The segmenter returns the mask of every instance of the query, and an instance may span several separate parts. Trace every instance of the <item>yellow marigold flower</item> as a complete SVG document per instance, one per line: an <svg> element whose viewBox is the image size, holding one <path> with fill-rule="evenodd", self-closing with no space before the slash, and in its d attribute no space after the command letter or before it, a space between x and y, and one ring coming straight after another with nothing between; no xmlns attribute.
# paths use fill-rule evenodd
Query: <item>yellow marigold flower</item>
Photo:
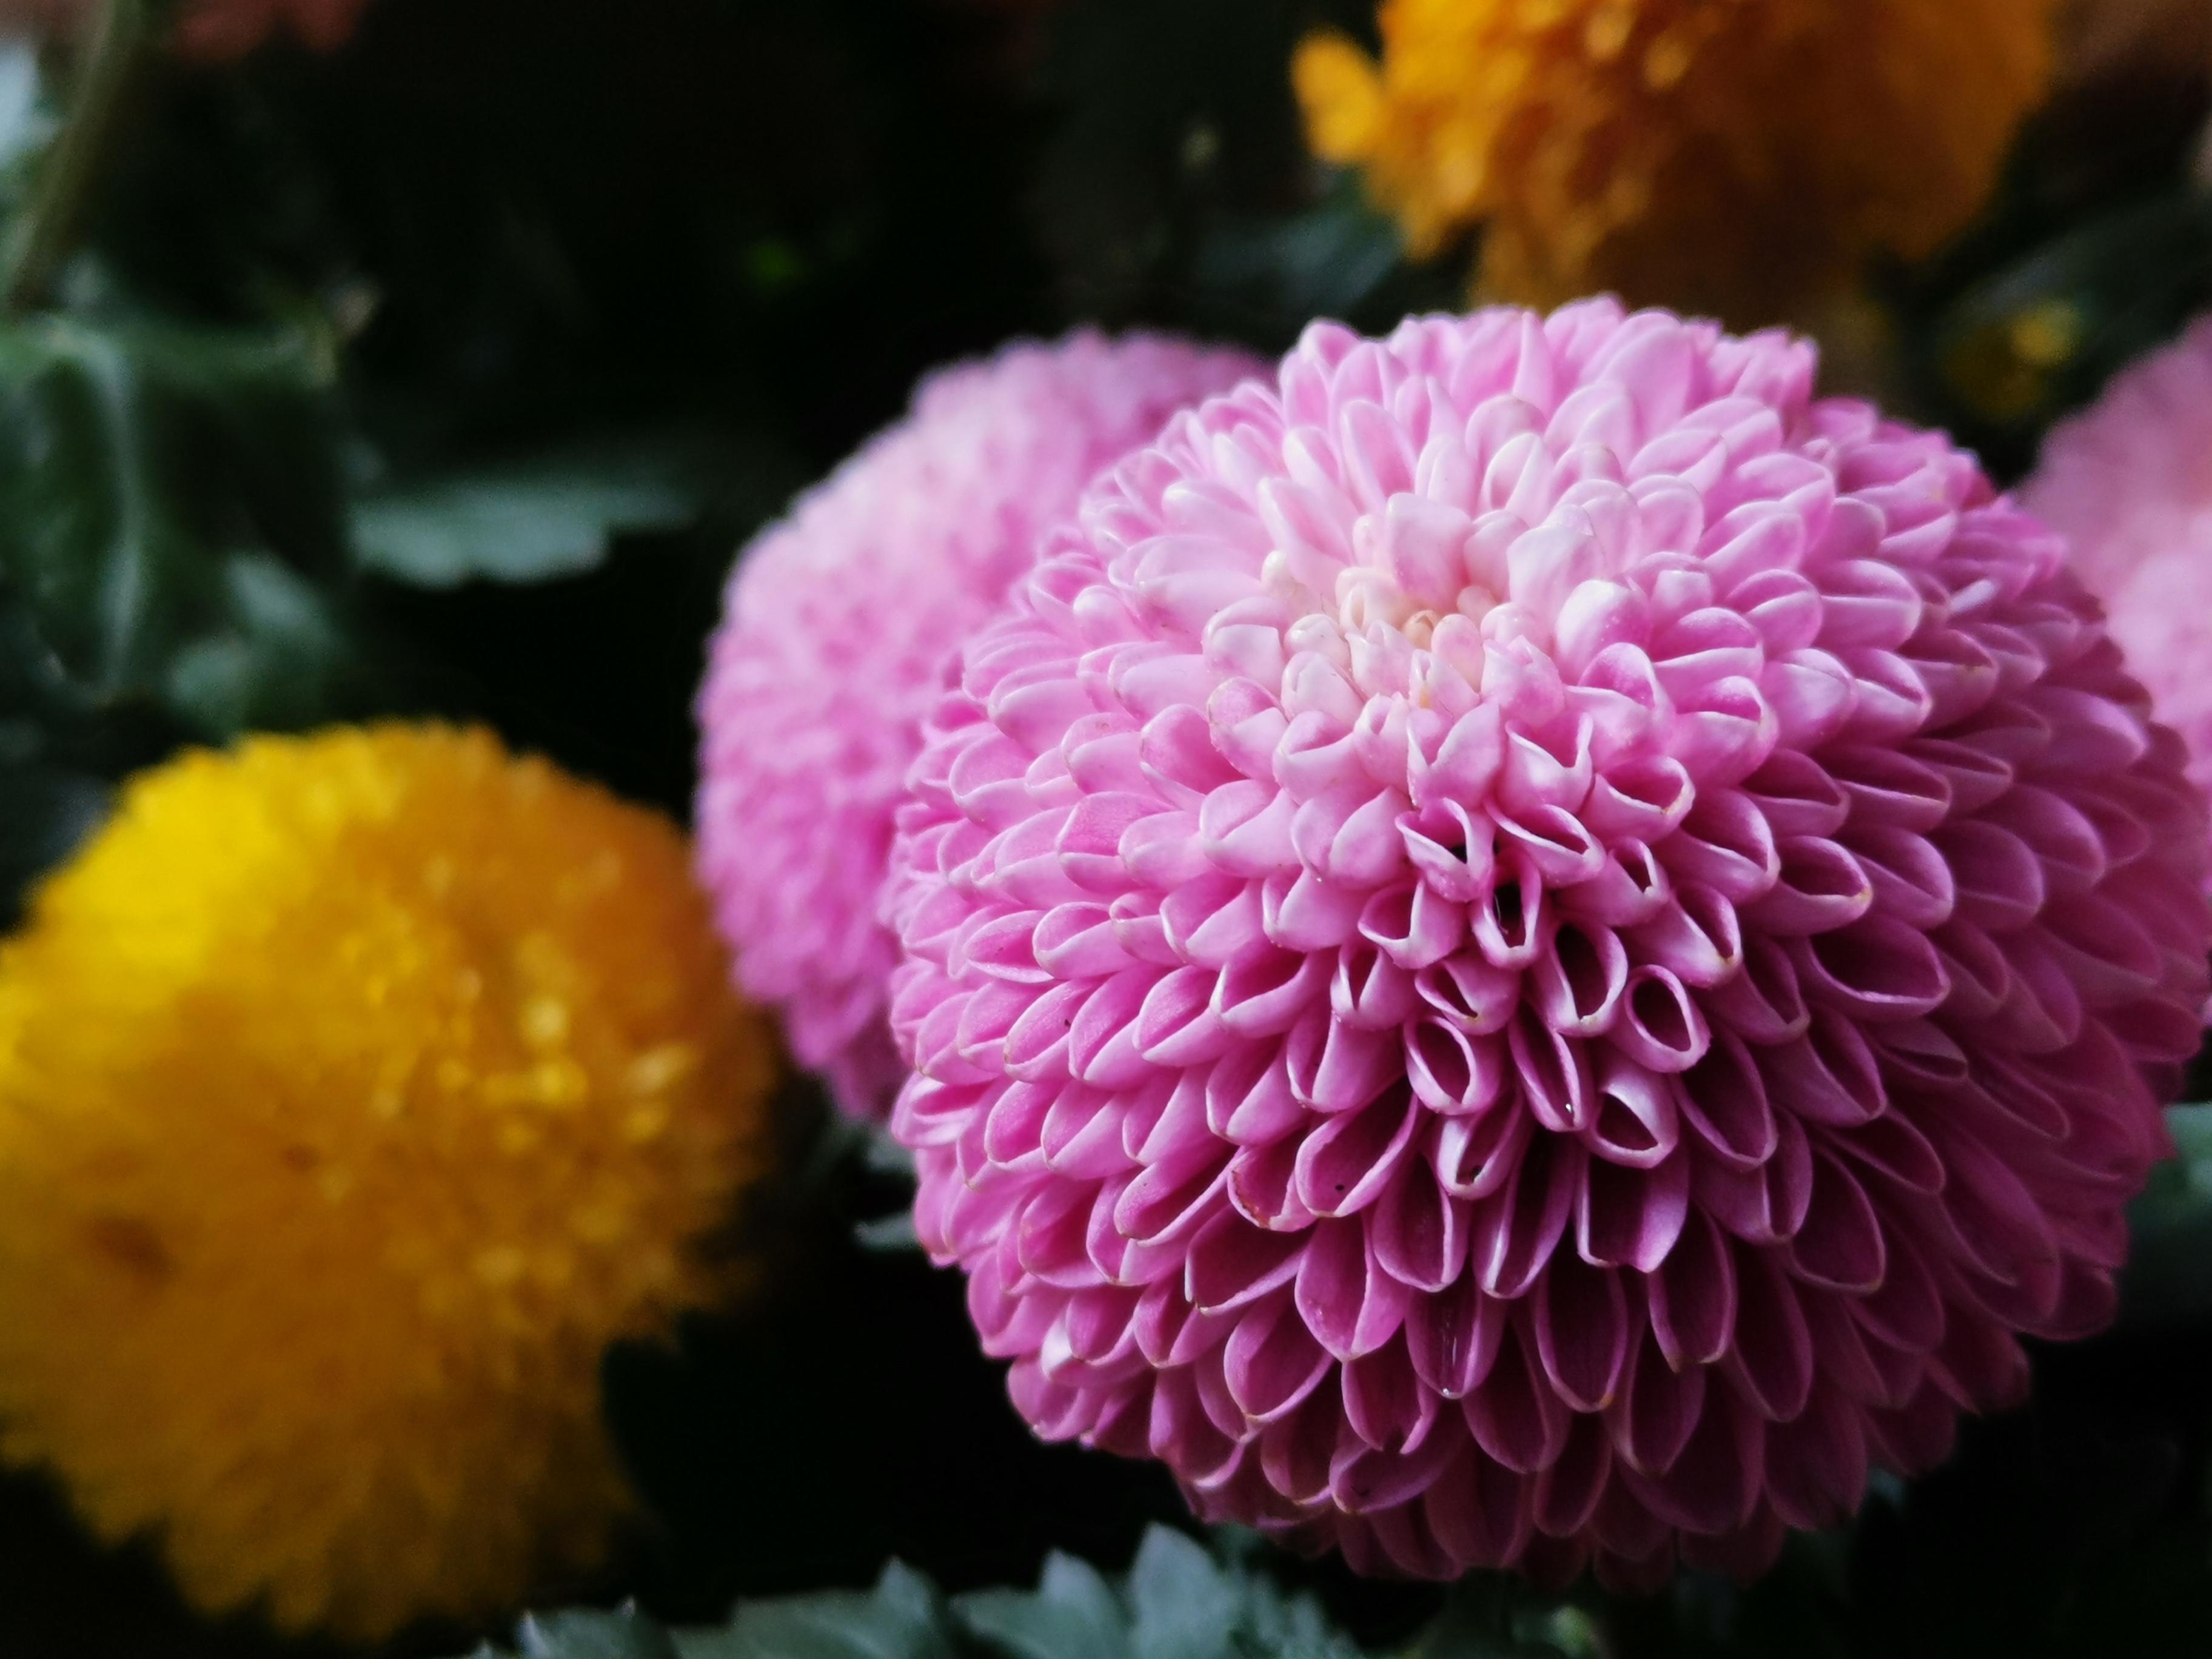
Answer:
<svg viewBox="0 0 2212 1659"><path fill-rule="evenodd" d="M471 1614L505 1606L539 1574L599 1559L625 1497L600 1421L597 1367L611 1340L656 1333L724 1279L700 1250L762 1162L776 1060L766 1026L737 1003L676 829L535 759L512 759L489 733L391 726L193 753L134 780L111 824L35 895L27 924L0 958L0 1452L58 1472L93 1528L110 1540L154 1528L187 1595L210 1611L263 1600L276 1623L373 1638L421 1614Z"/></svg>
<svg viewBox="0 0 2212 1659"><path fill-rule="evenodd" d="M1396 216L1415 255L1432 255L1457 234L1486 226L1480 285L1495 296L1542 306L1607 288L1634 301L1714 312L1738 323L1764 322L1843 285L1874 251L1923 258L1962 226L1985 198L2019 121L2040 99L2051 76L2054 0L1382 0L1380 64L1341 36L1322 33L1304 43L1293 70L1313 148L1326 159L1361 167L1376 201Z"/></svg>

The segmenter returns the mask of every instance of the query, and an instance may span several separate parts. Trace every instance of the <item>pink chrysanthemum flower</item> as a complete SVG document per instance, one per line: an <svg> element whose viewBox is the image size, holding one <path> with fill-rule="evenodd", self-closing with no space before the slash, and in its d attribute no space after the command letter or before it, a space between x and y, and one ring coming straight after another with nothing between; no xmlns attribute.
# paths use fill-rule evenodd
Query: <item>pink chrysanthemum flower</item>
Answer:
<svg viewBox="0 0 2212 1659"><path fill-rule="evenodd" d="M2057 428L2047 439L2041 468L2023 493L2027 506L2069 539L2075 571L2106 603L2110 630L2149 690L2159 717L2179 730L2190 747L2191 776L2212 786L2212 318L2197 323L2180 341L2119 375L2093 410Z"/></svg>
<svg viewBox="0 0 2212 1659"><path fill-rule="evenodd" d="M1812 400L1813 348L1595 303L1410 321L1381 343L1316 325L1279 371L1180 419L1096 488L1002 614L969 640L902 811L888 905L904 938L891 1023L915 1067L892 1123L918 1158L921 1237L969 1273L971 1312L1038 1431L1166 1461L1203 1513L1343 1550L1358 1567L1442 1577L1480 1565L1650 1582L1681 1558L1747 1571L1858 1503L1870 1463L1911 1472L1944 1455L1959 1413L2017 1400L2028 1375L2017 1335L2078 1336L2109 1316L2127 1200L2164 1145L2158 1106L2196 1042L2208 944L2203 808L2051 534L1995 494L1970 456L1855 402Z"/></svg>
<svg viewBox="0 0 2212 1659"><path fill-rule="evenodd" d="M1243 354L1145 334L1114 340L1083 331L1054 344L1023 343L934 374L921 385L907 417L878 436L744 551L732 578L699 703L702 781L696 804L697 861L748 996L780 1007L797 1059L824 1075L845 1110L881 1117L905 1074L884 1024L896 942L876 918L896 804L952 649L1030 562L1042 534L1071 514L1083 489L1109 463L1156 435L1170 415L1265 368Z"/></svg>

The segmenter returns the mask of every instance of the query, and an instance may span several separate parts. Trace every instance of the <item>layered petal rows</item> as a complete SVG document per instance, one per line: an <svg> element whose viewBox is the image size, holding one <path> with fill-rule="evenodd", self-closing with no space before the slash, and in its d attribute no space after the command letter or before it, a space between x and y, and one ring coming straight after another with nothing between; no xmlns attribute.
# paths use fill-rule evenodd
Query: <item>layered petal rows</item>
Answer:
<svg viewBox="0 0 2212 1659"><path fill-rule="evenodd" d="M2118 375L2094 408L2055 428L2046 441L2041 466L2023 493L2028 508L2068 538L2074 568L2107 607L2111 630L2153 696L2156 716L2175 726L2191 746L2192 777L2212 787L2212 319L2203 319L2175 343Z"/></svg>
<svg viewBox="0 0 2212 1659"><path fill-rule="evenodd" d="M1381 342L1316 325L1279 372L1184 416L1095 487L1000 617L969 641L914 773L885 903L903 941L891 1025L913 1066L892 1128L917 1155L922 1239L969 1273L972 1316L1038 1431L1165 1461L1202 1512L1345 1552L1360 1568L1441 1577L1482 1565L1649 1582L1681 1558L1746 1570L1856 1504L1871 1465L1911 1472L1944 1455L1959 1413L2015 1400L2027 1377L2018 1335L2078 1336L2109 1317L2127 1201L2164 1145L2158 1108L2196 1041L2208 943L2203 809L2051 535L1996 494L1967 454L1855 402L1814 400L1812 348L1597 303L1413 320Z"/></svg>
<svg viewBox="0 0 2212 1659"><path fill-rule="evenodd" d="M876 919L896 804L951 651L1028 564L1043 532L1072 512L1081 491L1105 465L1156 435L1170 414L1263 368L1243 354L1140 334L1114 340L1085 331L1051 345L1021 343L926 380L905 419L879 435L744 550L732 580L699 703L702 781L696 805L698 865L747 994L779 1008L796 1057L824 1074L842 1106L858 1115L882 1116L903 1074L883 1025L895 944Z"/></svg>

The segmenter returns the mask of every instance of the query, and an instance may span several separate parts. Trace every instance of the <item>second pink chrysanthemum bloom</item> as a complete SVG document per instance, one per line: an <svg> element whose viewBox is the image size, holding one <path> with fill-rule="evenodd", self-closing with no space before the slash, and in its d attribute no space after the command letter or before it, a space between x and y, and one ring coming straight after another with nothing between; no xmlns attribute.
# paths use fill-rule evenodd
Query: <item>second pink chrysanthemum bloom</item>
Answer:
<svg viewBox="0 0 2212 1659"><path fill-rule="evenodd" d="M903 420L876 438L740 556L699 701L702 781L696 808L699 866L748 995L779 1008L797 1059L824 1075L842 1107L860 1116L881 1116L903 1074L883 1021L896 945L876 919L896 805L951 652L1029 563L1040 537L1073 509L1080 492L1108 463L1153 437L1174 412L1263 368L1251 357L1166 337L1078 333L1055 344L1019 344L927 380Z"/></svg>
<svg viewBox="0 0 2212 1659"><path fill-rule="evenodd" d="M2120 374L2094 409L2055 429L2046 441L2041 468L2024 492L2027 506L2069 538L2076 570L2107 606L2110 628L2153 696L2160 716L2178 729L2191 745L2192 777L2212 787L2212 318L2197 322L2181 340Z"/></svg>
<svg viewBox="0 0 2212 1659"><path fill-rule="evenodd" d="M2196 1043L2209 945L2204 808L2051 533L1994 492L1970 455L1855 402L1815 400L1811 347L1593 304L1412 320L1379 342L1316 325L1268 383L1206 404L1093 489L1005 611L968 644L901 814L890 901L904 939L892 1024L915 1067L892 1122L917 1159L921 1239L969 1273L970 1311L1038 1431L1166 1462L1203 1514L1343 1549L1356 1566L1437 1577L1499 1565L1648 1583L1683 1559L1747 1571L1857 1505L1872 1465L1913 1472L1944 1455L1959 1413L2017 1400L2028 1378L2020 1335L2079 1336L2110 1317L2130 1200L2166 1143L2159 1109Z"/></svg>

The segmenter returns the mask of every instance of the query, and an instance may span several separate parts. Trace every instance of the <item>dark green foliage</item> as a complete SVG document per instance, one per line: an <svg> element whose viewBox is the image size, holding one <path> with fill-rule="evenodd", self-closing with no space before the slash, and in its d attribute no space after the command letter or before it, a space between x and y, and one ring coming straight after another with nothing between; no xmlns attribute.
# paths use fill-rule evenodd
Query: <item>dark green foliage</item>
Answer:
<svg viewBox="0 0 2212 1659"><path fill-rule="evenodd" d="M1287 1592L1270 1577L1255 1540L1223 1536L1209 1549L1180 1532L1158 1526L1146 1534L1127 1573L1116 1583L1072 1556L1049 1555L1034 1590L994 1589L948 1598L925 1576L894 1561L866 1592L828 1591L741 1603L724 1626L667 1632L632 1613L567 1614L524 1621L518 1636L520 1659L1358 1659L1364 1650L1337 1627L1311 1593ZM1417 1650L1437 1659L1506 1659L1506 1655L1557 1651L1497 1644L1478 1630L1440 1628Z"/></svg>
<svg viewBox="0 0 2212 1659"><path fill-rule="evenodd" d="M2203 1320L2212 1314L2212 1104L2174 1107L2166 1118L2179 1155L2154 1170L2149 1188L2136 1202L2131 1216L2132 1249L2125 1279L2125 1311L2131 1322L2146 1325Z"/></svg>
<svg viewBox="0 0 2212 1659"><path fill-rule="evenodd" d="M274 628L271 576L234 578L238 562L264 555L304 582L331 582L346 561L342 503L325 398L331 364L313 340L294 331L247 332L94 316L36 317L0 332L0 573L31 605L45 642L70 680L102 702L149 696L190 715L192 651L213 636L265 635Z"/></svg>
<svg viewBox="0 0 2212 1659"><path fill-rule="evenodd" d="M2074 87L2033 123L2017 147L2001 191L1979 220L1923 270L1887 272L1882 286L1893 317L1905 393L1922 405L1914 413L1954 430L2008 483L2030 469L2049 424L2092 399L2113 372L2173 335L2192 314L2212 305L2212 215L2193 170L2212 92L2203 65L2148 63L2125 75Z"/></svg>

